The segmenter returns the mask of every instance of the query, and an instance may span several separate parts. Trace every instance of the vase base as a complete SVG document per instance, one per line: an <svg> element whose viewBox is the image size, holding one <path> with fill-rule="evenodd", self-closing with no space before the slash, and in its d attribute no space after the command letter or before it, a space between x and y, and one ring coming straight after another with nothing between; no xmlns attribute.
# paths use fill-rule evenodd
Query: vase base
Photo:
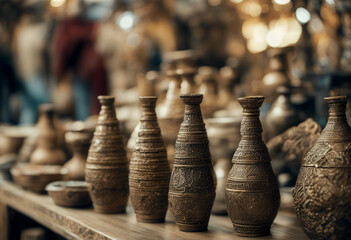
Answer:
<svg viewBox="0 0 351 240"><path fill-rule="evenodd" d="M136 218L138 222L149 223L161 223L165 222L165 217L154 216L150 215L142 215L136 214Z"/></svg>
<svg viewBox="0 0 351 240"><path fill-rule="evenodd" d="M207 231L208 225L208 223L198 224L191 224L181 223L177 223L178 228L180 231L189 232L198 232Z"/></svg>
<svg viewBox="0 0 351 240"><path fill-rule="evenodd" d="M254 237L269 236L270 234L270 230L271 226L257 226L243 225L239 225L235 224L234 227L235 231L238 236L249 237Z"/></svg>

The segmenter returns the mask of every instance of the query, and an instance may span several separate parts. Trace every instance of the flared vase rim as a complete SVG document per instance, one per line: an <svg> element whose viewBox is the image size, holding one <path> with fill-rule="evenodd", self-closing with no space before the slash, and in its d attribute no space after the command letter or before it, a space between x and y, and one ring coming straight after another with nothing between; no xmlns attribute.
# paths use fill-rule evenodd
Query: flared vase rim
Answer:
<svg viewBox="0 0 351 240"><path fill-rule="evenodd" d="M347 97L343 95L344 96L332 96L326 97L323 99L329 103L342 103L347 102Z"/></svg>

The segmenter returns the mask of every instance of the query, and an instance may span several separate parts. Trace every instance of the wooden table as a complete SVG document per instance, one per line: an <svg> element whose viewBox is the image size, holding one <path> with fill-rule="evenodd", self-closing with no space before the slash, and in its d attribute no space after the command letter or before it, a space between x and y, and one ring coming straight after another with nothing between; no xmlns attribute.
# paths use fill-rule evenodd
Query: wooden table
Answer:
<svg viewBox="0 0 351 240"><path fill-rule="evenodd" d="M248 239L234 235L232 224L229 217L217 216L212 215L210 219L208 232L192 233L180 232L171 217L167 217L166 223L160 224L155 224L137 223L132 207L128 207L127 214L112 214L110 215L95 213L92 208L86 209L75 209L60 207L54 204L50 197L46 195L39 195L22 189L12 183L0 181L0 239L7 239L7 222L6 209L9 207L27 216L57 233L62 236L68 239L144 239L186 239L193 240L198 239L205 240L209 239L224 240ZM271 229L271 236L259 238L260 239L290 240L295 239L303 240L308 239L301 229L293 212L286 212L280 211Z"/></svg>

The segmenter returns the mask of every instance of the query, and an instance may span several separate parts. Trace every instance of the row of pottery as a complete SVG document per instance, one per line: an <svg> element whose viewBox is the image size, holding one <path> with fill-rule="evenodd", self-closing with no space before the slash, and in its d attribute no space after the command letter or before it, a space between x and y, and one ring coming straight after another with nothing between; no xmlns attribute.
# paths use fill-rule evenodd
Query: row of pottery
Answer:
<svg viewBox="0 0 351 240"><path fill-rule="evenodd" d="M129 182L126 156L114 108L114 97L100 96L101 110L98 123L89 152L86 167L86 179L95 210L99 212L110 213L124 212L126 207L129 189L131 199L138 221L147 222L164 222L168 204L180 231L206 231L215 195L216 179L212 164L208 138L200 107L202 100L202 94L186 94L180 96L185 105L183 121L180 127L175 146L175 159L171 173L167 161L167 154L162 138L155 110L157 97L140 97L142 112L139 131L130 164ZM264 97L248 97L238 99L244 110L241 130L242 138L233 159L234 165L229 175L226 188L226 200L230 216L237 233L246 236L260 236L269 234L270 227L277 213L280 201L279 188L269 161L269 153L262 140L262 130L259 118L259 108L263 101Z"/></svg>
<svg viewBox="0 0 351 240"><path fill-rule="evenodd" d="M24 146L24 150L29 152L19 154L18 164L12 168L11 172L15 182L27 189L39 193L44 192L47 184L54 181L65 180L84 180L85 176L85 163L93 132L89 129L77 130L70 130L63 135L66 142L73 151L73 158L66 162L67 158L61 147L60 138L61 134L57 122L52 104L44 104L39 106L39 117L37 125L32 135L25 140L30 140L31 146ZM29 154L29 163L26 163L25 156Z"/></svg>
<svg viewBox="0 0 351 240"><path fill-rule="evenodd" d="M202 95L198 94L181 95L185 106L183 122L180 127L175 147L175 159L171 175L168 167L166 155L155 111L156 97L141 97L142 115L136 144L130 166L130 175L128 184L128 164L114 108L114 97L100 96L101 110L86 164L86 178L95 211L107 213L125 212L130 188L132 203L139 221L150 222L163 222L168 203L180 230L185 231L206 231L215 194L215 177L211 161L207 135L202 116L200 106ZM329 104L328 124L304 158L293 194L296 214L306 233L311 239L351 239L351 157L350 153L351 139L351 129L347 123L345 114L347 99L343 96L325 98ZM259 109L265 97L254 96L237 99L243 108L243 116L241 124L241 140L233 158L233 166L228 176L225 193L226 203L234 228L239 235L255 237L269 234L270 227L278 211L280 198L278 185L270 163L270 158L267 148L262 140L262 128L259 118Z"/></svg>

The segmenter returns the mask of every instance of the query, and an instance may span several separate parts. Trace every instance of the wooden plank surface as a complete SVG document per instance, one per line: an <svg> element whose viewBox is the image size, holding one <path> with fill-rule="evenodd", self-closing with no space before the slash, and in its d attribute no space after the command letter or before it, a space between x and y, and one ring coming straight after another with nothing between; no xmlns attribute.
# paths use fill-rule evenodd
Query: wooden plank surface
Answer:
<svg viewBox="0 0 351 240"><path fill-rule="evenodd" d="M8 216L8 209L6 204L0 201L0 240L4 239L8 239L9 219Z"/></svg>
<svg viewBox="0 0 351 240"><path fill-rule="evenodd" d="M180 232L177 227L171 216L167 215L166 223L156 224L137 223L132 207L128 207L126 214L103 214L95 213L92 208L84 209L76 209L60 207L54 204L49 196L45 195L40 195L26 191L11 183L0 181L0 202L24 214L68 239L154 239L187 239L191 240L198 239L205 240L209 239L226 240L249 239L247 238L239 237L234 234L233 228L229 217L216 216L212 215L210 219L209 228L209 232L193 233ZM271 236L259 238L264 239L286 240L297 239L301 240L308 239L299 225L293 212L284 212L280 211L271 229ZM0 228L0 233L4 230Z"/></svg>

